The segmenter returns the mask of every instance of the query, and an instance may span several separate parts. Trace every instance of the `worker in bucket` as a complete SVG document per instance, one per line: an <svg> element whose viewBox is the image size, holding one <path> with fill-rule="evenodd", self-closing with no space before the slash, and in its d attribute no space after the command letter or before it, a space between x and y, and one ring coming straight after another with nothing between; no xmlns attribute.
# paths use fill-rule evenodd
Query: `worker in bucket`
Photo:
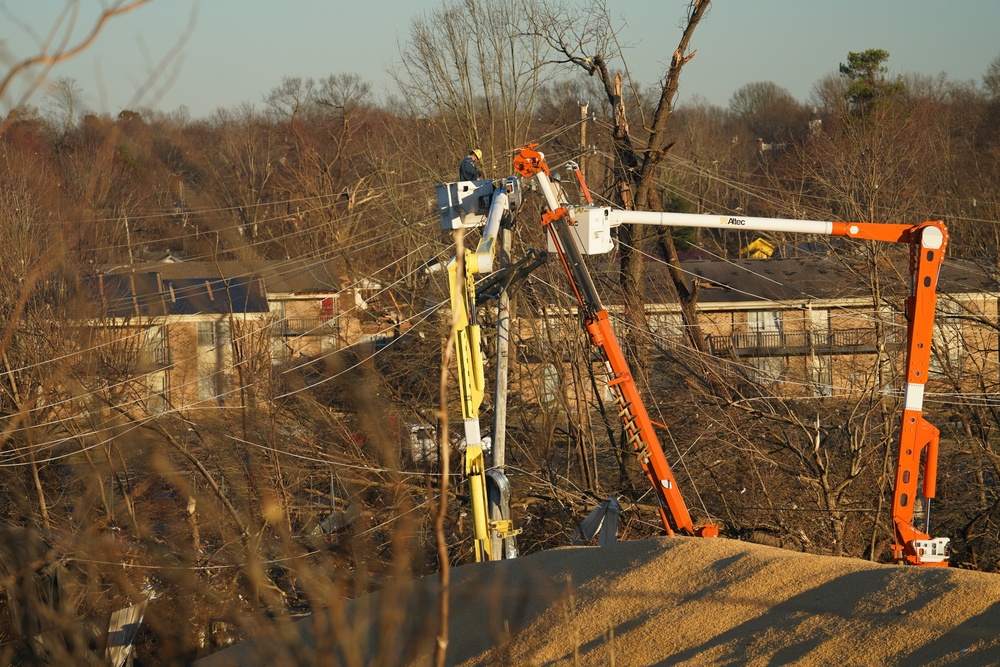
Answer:
<svg viewBox="0 0 1000 667"><path fill-rule="evenodd" d="M469 153L461 162L459 172L459 181L468 181L479 180L483 178L483 173L480 168L482 156L482 151L478 149L472 149Z"/></svg>
<svg viewBox="0 0 1000 667"><path fill-rule="evenodd" d="M553 172L550 178L550 184L557 201L560 206L569 206L569 203L565 195L562 184L560 172Z"/></svg>

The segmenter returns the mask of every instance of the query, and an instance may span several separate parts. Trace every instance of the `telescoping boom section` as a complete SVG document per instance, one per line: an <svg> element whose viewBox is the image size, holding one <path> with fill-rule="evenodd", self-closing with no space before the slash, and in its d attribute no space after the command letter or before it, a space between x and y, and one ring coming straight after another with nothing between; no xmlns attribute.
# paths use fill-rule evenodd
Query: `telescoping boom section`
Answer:
<svg viewBox="0 0 1000 667"><path fill-rule="evenodd" d="M569 278L583 316L585 330L604 364L609 377L608 387L614 397L628 442L633 446L638 459L657 496L662 523L668 536L677 533L691 536L714 537L718 535L718 526L709 523L696 527L693 522L659 442L633 377L612 328L608 314L601 301L580 251L573 237L572 220L566 209L559 204L548 179L548 168L542 155L525 147L515 156L514 169L524 178L536 177L549 209L543 216L543 221Z"/></svg>
<svg viewBox="0 0 1000 667"><path fill-rule="evenodd" d="M904 304L907 323L906 377L892 507L894 536L893 551L897 562L920 565L947 565L950 539L929 537L930 500L935 497L939 431L923 417L923 398L929 372L938 279L947 244L947 229L941 220L910 225L864 222L840 222L634 211L592 206L560 208L550 186L544 156L529 146L520 149L514 159L515 170L524 177L536 177L550 209L543 217L576 291L592 342L601 349L614 383L618 385L624 422L634 418L637 428L631 433L645 471L660 495L663 520L669 534L668 519L682 532L692 534L690 519L651 427L648 435L643 427L648 420L613 334L583 261L582 255L604 253L614 248L610 230L622 224L632 224L816 234L909 245L911 291ZM914 526L914 509L921 477L925 524L922 529Z"/></svg>

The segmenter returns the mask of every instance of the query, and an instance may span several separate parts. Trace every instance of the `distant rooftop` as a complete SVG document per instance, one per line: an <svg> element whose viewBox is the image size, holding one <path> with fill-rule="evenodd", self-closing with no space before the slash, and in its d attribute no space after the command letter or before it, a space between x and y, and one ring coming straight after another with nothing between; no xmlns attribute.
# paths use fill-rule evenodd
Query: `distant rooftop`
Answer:
<svg viewBox="0 0 1000 667"><path fill-rule="evenodd" d="M297 259L293 260L248 262L242 261L209 262L203 261L179 261L174 260L115 268L115 274L133 272L156 272L165 280L226 278L257 279L262 280L267 294L335 293L341 291L341 282L337 276L342 264L336 260Z"/></svg>
<svg viewBox="0 0 1000 667"><path fill-rule="evenodd" d="M234 278L194 278L164 279L161 274L154 272L98 275L86 280L84 288L97 311L105 316L119 318L142 317L158 317L169 315L221 314L234 313L268 313L270 308L260 279L242 277Z"/></svg>
<svg viewBox="0 0 1000 667"><path fill-rule="evenodd" d="M845 299L869 297L868 266L861 258L828 255L783 259L694 260L681 262L687 284L699 283L698 303L705 304L740 303L763 301L796 301ZM947 259L943 265L939 283L938 294L981 293L998 293L1000 288L989 267L982 267L967 260ZM672 284L665 263L647 262L645 282L646 303L675 303ZM885 264L885 286L908 289L908 269L902 252L894 264ZM622 301L617 291L617 266L599 275L599 289L610 304Z"/></svg>

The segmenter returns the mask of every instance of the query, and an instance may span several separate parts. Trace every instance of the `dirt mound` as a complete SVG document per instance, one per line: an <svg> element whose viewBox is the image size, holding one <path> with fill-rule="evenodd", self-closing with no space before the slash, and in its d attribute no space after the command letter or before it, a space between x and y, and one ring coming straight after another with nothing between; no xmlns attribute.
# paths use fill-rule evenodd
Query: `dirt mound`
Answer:
<svg viewBox="0 0 1000 667"><path fill-rule="evenodd" d="M493 665L832 665L1000 665L1000 576L953 569L880 565L858 560L810 555L724 539L708 540L674 537L621 543L612 546L556 549L511 561L460 567L453 570L448 663L465 667ZM324 663L315 652L342 664L377 665L430 664L437 613L436 578L427 578L355 600L339 618L317 616L201 660L199 666Z"/></svg>

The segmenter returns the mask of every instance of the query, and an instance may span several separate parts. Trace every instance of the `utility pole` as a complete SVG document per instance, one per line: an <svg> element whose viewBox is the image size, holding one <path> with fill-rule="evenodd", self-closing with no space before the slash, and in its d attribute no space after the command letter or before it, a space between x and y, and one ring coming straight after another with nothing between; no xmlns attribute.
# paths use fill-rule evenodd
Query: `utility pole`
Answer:
<svg viewBox="0 0 1000 667"><path fill-rule="evenodd" d="M510 502L511 491L509 482L504 472L505 459L506 411L507 406L510 324L510 298L506 283L502 284L498 298L496 370L492 454L493 470L487 471L487 492L489 517L492 525L498 522L510 524L511 517ZM507 531L503 533L495 529L490 530L490 545L494 560L517 558L517 551L515 536L519 531ZM499 248L499 267L501 271L509 268L513 218L508 213L502 220L498 234Z"/></svg>
<svg viewBox="0 0 1000 667"><path fill-rule="evenodd" d="M505 442L509 352L510 316L509 308L510 298L506 286L501 286L498 301L495 398L492 451L492 461L494 466L502 472L505 465ZM499 266L501 271L510 266L511 231L508 225L502 224L500 229Z"/></svg>
<svg viewBox="0 0 1000 667"><path fill-rule="evenodd" d="M130 265L134 263L132 247L129 225L127 214L123 214L124 227L126 235L126 240L129 258L129 263Z"/></svg>
<svg viewBox="0 0 1000 667"><path fill-rule="evenodd" d="M589 102L578 102L580 109L580 144L581 154L579 160L582 172L586 176L590 174L587 169L586 160L587 153L586 132L589 106Z"/></svg>

